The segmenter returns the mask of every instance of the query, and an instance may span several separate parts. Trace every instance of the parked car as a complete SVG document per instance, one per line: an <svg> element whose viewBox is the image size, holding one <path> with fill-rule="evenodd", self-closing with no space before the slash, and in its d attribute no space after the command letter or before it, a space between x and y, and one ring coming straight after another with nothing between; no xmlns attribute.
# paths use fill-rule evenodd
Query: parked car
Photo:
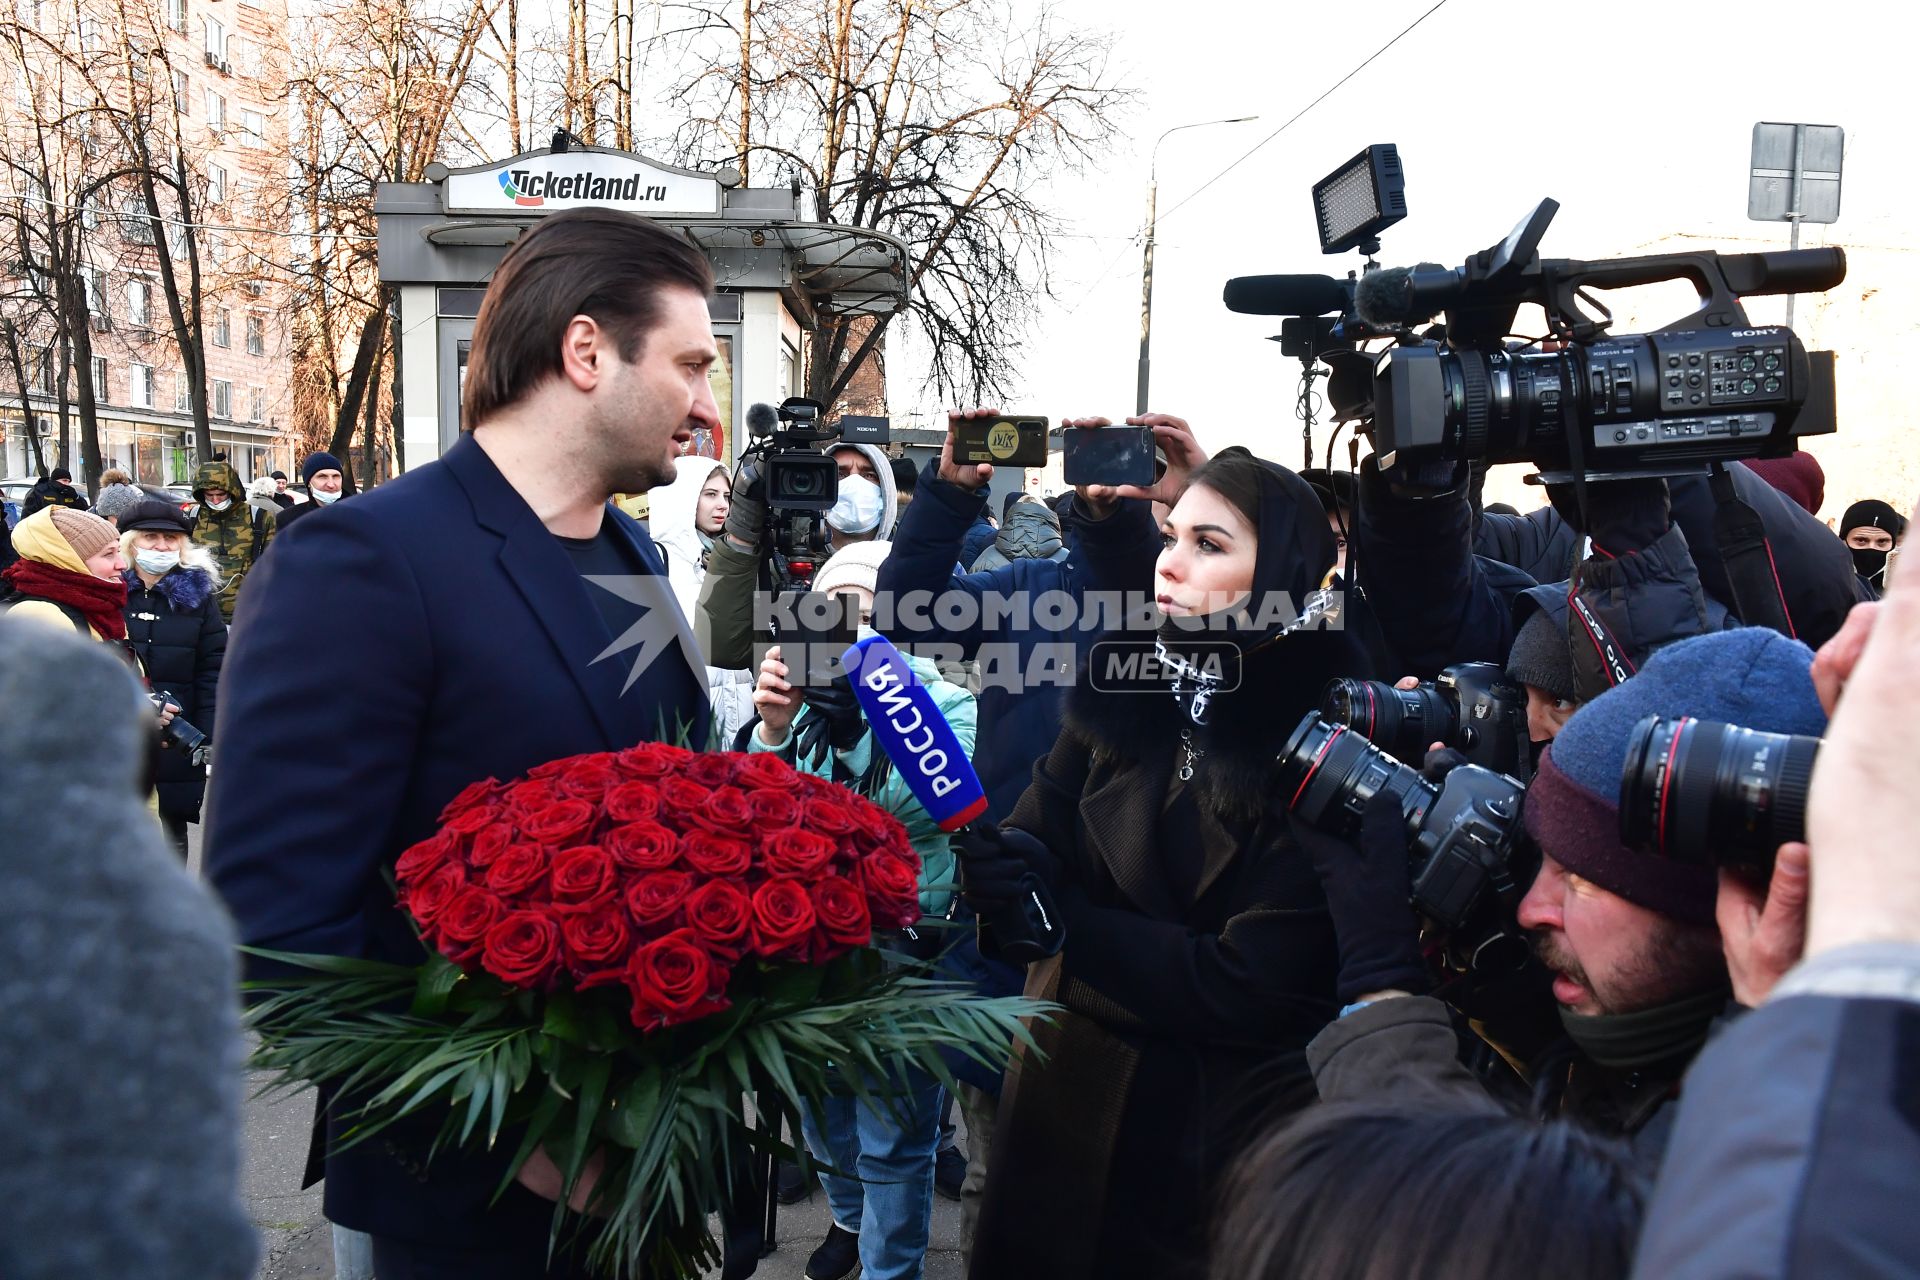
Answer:
<svg viewBox="0 0 1920 1280"><path fill-rule="evenodd" d="M182 512L191 512L197 504L192 494L190 485L177 485L161 486L142 483L138 486L150 497L174 503Z"/></svg>
<svg viewBox="0 0 1920 1280"><path fill-rule="evenodd" d="M37 477L25 477L0 479L0 498L17 506L23 504L28 494L38 481Z"/></svg>

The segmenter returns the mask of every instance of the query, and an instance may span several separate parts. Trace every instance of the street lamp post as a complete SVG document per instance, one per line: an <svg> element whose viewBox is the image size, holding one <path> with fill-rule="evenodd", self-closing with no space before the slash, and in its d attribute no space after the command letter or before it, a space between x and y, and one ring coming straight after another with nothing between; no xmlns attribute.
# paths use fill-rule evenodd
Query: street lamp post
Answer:
<svg viewBox="0 0 1920 1280"><path fill-rule="evenodd" d="M1182 124L1166 130L1156 140L1150 156L1150 175L1144 244L1141 323L1136 398L1136 415L1146 414L1147 409L1150 375L1150 342L1153 262L1155 238L1157 194L1157 153L1160 143L1174 132L1216 125L1244 123L1257 120L1257 115Z"/></svg>

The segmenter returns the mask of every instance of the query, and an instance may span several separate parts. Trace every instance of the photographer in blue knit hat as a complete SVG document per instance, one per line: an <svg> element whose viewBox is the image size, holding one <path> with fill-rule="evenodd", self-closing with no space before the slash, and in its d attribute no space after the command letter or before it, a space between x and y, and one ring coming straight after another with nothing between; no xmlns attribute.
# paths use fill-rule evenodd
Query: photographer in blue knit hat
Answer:
<svg viewBox="0 0 1920 1280"><path fill-rule="evenodd" d="M1668 858L1623 844L1619 816L1621 781L1632 730L1647 715L1721 721L1773 733L1820 735L1827 723L1811 674L1814 654L1806 645L1764 628L1743 628L1692 638L1662 649L1632 678L1579 707L1546 749L1525 801L1525 827L1543 857L1517 914L1550 978L1564 1036L1520 1067L1539 1113L1567 1116L1627 1139L1651 1168L1665 1146L1680 1078L1729 1006L1755 1004L1798 956L1805 925L1808 862L1802 845L1783 849L1767 884L1716 871L1713 850L1688 850ZM1485 1091L1482 1076L1462 1065L1461 1034L1452 1009L1435 996L1409 901L1407 843L1396 805L1370 804L1357 845L1324 842L1314 850L1340 943L1342 1016L1314 1039L1307 1053L1323 1100L1377 1100L1424 1088Z"/></svg>

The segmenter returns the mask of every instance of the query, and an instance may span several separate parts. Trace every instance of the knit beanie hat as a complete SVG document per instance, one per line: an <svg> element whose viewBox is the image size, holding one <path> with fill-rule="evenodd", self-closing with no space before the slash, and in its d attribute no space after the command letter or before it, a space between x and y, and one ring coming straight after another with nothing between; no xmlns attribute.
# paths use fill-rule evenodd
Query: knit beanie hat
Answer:
<svg viewBox="0 0 1920 1280"><path fill-rule="evenodd" d="M57 482L70 482L72 477L69 469L63 466L52 469L50 473L50 479Z"/></svg>
<svg viewBox="0 0 1920 1280"><path fill-rule="evenodd" d="M1564 629L1544 611L1536 610L1519 629L1507 658L1506 673L1514 682L1534 686L1558 699L1571 702L1576 700L1572 661Z"/></svg>
<svg viewBox="0 0 1920 1280"><path fill-rule="evenodd" d="M118 521L149 498L143 490L131 484L117 484L102 489L91 510L102 518Z"/></svg>
<svg viewBox="0 0 1920 1280"><path fill-rule="evenodd" d="M1799 452L1783 458L1767 459L1746 459L1744 464L1777 490L1811 514L1817 514L1824 499L1824 472L1817 460L1811 454Z"/></svg>
<svg viewBox="0 0 1920 1280"><path fill-rule="evenodd" d="M835 552L821 567L815 576L813 590L827 595L842 587L861 587L872 593L877 591L877 571L891 550L892 543L885 541L868 541L848 545Z"/></svg>
<svg viewBox="0 0 1920 1280"><path fill-rule="evenodd" d="M1765 627L1718 632L1677 642L1656 652L1632 678L1598 696L1574 714L1545 752L1525 801L1525 826L1544 854L1574 874L1647 909L1691 923L1713 924L1718 875L1712 865L1680 863L1621 844L1618 804L1629 739L1639 721L1649 715L1715 720L1774 733L1820 735L1827 725L1809 674L1814 654L1806 645Z"/></svg>
<svg viewBox="0 0 1920 1280"><path fill-rule="evenodd" d="M1863 527L1877 528L1887 531L1897 540L1903 535L1907 522L1890 504L1878 499L1866 499L1854 503L1846 509L1839 523L1838 532L1843 539L1852 529Z"/></svg>
<svg viewBox="0 0 1920 1280"><path fill-rule="evenodd" d="M114 526L104 519L92 513L61 507L50 508L52 521L56 529L72 548L83 562L118 544L119 536Z"/></svg>
<svg viewBox="0 0 1920 1280"><path fill-rule="evenodd" d="M318 451L308 455L301 465L302 482L310 484L314 476L318 471L331 469L344 472L344 468L336 457L328 452Z"/></svg>

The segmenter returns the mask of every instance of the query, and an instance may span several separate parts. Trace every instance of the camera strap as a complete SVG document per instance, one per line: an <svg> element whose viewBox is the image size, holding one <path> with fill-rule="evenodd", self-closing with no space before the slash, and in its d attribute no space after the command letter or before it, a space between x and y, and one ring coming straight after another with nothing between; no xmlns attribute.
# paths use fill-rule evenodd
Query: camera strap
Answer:
<svg viewBox="0 0 1920 1280"><path fill-rule="evenodd" d="M1768 627L1796 639L1766 529L1755 509L1737 496L1732 475L1722 461L1710 465L1710 483L1715 502L1714 539L1728 578L1734 612L1744 625Z"/></svg>

